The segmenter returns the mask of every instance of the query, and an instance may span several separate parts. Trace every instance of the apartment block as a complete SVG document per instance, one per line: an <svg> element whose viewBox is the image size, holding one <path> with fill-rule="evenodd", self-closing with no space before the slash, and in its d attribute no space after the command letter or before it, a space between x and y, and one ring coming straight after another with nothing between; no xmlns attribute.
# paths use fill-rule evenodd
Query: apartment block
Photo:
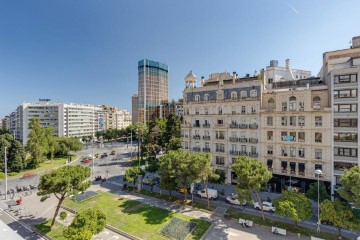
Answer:
<svg viewBox="0 0 360 240"><path fill-rule="evenodd" d="M185 77L186 87L183 93L183 106L184 112L183 121L181 127L181 138L183 150L184 149L194 152L212 153L212 164L216 166L226 173L226 183L236 183L236 175L231 170L231 165L236 157L241 156L250 156L255 158L259 157L260 149L259 139L260 135L260 99L262 86L262 82L256 77L249 77L239 78L235 71L232 76L228 72L211 74L206 81L203 77L201 81L201 86L196 87L196 82L197 78L192 71Z"/></svg>

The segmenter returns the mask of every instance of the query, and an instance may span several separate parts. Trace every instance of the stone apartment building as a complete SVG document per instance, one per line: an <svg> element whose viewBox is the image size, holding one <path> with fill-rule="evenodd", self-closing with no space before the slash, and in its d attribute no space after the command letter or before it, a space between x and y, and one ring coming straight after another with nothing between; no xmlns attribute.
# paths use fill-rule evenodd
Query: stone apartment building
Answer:
<svg viewBox="0 0 360 240"><path fill-rule="evenodd" d="M212 164L226 173L226 183L236 183L236 176L231 170L231 164L236 157L243 155L258 158L260 150L259 140L260 134L260 99L262 86L262 82L256 77L249 77L239 78L235 72L232 76L228 73L212 73L206 81L203 77L200 87L196 87L196 77L192 71L185 77L186 87L183 93L183 107L184 111L183 122L181 126L181 137L183 149L195 152L212 153Z"/></svg>

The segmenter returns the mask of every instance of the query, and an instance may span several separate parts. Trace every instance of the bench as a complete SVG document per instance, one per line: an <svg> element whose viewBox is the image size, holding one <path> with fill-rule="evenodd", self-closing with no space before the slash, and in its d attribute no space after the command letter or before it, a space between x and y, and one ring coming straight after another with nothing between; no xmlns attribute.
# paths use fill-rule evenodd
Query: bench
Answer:
<svg viewBox="0 0 360 240"><path fill-rule="evenodd" d="M286 230L281 228L275 227L272 226L272 230L271 228L272 233L280 235L285 235L286 237Z"/></svg>
<svg viewBox="0 0 360 240"><path fill-rule="evenodd" d="M248 220L239 218L239 224L240 224L244 227L252 227L253 225L253 221Z"/></svg>

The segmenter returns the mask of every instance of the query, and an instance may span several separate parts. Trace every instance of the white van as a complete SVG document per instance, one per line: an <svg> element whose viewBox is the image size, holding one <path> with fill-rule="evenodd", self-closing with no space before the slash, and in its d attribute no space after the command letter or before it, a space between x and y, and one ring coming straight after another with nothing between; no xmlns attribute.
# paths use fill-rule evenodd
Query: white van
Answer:
<svg viewBox="0 0 360 240"><path fill-rule="evenodd" d="M218 193L216 189L211 189L207 188L208 194L209 199L216 199L218 197ZM201 197L205 198L207 197L206 192L206 191L204 188L203 190L199 190L197 193L198 196Z"/></svg>

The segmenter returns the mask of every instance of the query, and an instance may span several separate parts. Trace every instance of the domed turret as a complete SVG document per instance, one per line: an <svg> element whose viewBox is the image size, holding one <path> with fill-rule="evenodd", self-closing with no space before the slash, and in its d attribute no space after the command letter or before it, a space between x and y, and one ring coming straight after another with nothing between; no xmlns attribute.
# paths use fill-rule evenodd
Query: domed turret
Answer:
<svg viewBox="0 0 360 240"><path fill-rule="evenodd" d="M195 74L191 71L193 70L191 70L184 79L185 79L186 84L186 88L194 88L196 83L197 78Z"/></svg>

